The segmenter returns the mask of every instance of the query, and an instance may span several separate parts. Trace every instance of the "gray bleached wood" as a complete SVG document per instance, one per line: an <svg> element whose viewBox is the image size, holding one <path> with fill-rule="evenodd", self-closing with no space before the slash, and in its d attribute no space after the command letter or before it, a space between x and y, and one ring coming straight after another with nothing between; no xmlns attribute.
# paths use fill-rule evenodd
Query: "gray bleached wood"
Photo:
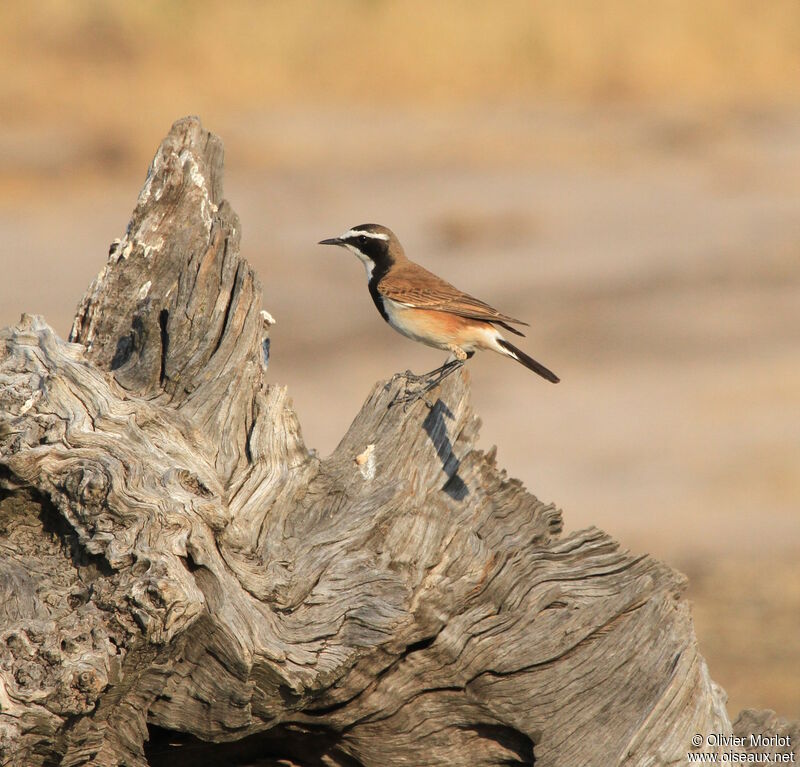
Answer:
<svg viewBox="0 0 800 767"><path fill-rule="evenodd" d="M403 380L377 384L334 453L323 461L307 450L285 391L266 380L269 317L262 314L259 280L239 254L239 221L222 194L222 144L192 117L176 122L154 159L127 230L81 303L68 343L58 338L41 318L27 316L0 334L0 511L0 760L9 765L124 765L212 763L213 747L146 745L148 734L180 733L229 746L224 759L260 757L263 764L332 765L485 765L680 764L694 732L732 732L721 690L711 681L695 641L682 576L650 557L630 555L597 528L561 536L561 511L536 499L476 447L479 422L469 408L466 375L451 376L436 392L435 407L389 408Z"/></svg>

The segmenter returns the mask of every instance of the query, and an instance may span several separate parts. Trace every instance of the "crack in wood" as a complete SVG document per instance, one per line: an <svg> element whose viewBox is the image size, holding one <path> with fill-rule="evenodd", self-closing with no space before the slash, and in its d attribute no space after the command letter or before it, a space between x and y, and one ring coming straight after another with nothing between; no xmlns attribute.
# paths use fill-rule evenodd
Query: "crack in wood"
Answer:
<svg viewBox="0 0 800 767"><path fill-rule="evenodd" d="M322 460L306 447L286 392L266 382L261 284L239 253L239 221L221 193L222 143L192 118L177 121L156 154L127 230L80 304L68 345L39 318L28 316L0 333L0 760L11 767L129 767L233 764L248 759L270 765L345 767L625 764L653 767L681 759L694 732L732 732L722 697L698 652L680 575L650 557L629 554L597 528L563 535L560 510L542 503L497 467L494 453L477 450L478 422L468 405L468 380L460 370L435 389L436 404L389 408L403 386L400 378L376 385L335 452Z"/></svg>

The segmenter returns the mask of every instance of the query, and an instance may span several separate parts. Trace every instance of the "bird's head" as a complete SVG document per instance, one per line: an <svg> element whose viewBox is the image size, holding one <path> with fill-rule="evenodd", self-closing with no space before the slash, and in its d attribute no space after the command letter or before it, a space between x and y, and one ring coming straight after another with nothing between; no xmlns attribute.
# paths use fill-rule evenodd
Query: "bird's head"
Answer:
<svg viewBox="0 0 800 767"><path fill-rule="evenodd" d="M372 277L375 268L385 271L398 259L404 257L403 249L394 233L386 227L376 224L363 224L349 230L338 237L322 240L319 244L340 246L349 250L357 256L365 266L368 280Z"/></svg>

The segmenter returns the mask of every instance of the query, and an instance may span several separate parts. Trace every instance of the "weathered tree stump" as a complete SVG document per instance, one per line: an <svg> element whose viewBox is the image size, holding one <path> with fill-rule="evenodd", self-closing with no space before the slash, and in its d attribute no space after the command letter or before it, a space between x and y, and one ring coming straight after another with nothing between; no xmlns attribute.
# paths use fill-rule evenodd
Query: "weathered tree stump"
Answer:
<svg viewBox="0 0 800 767"><path fill-rule="evenodd" d="M697 648L681 575L648 556L630 555L597 528L562 537L560 511L537 500L476 447L478 421L468 407L465 376L453 376L437 392L435 407L389 408L403 380L377 384L334 454L322 461L306 449L285 391L267 381L269 315L261 311L260 283L239 253L239 221L222 194L222 143L192 118L177 122L157 152L125 235L112 246L107 264L87 291L67 343L35 316L1 332L0 353L0 761L12 765L234 764L237 758L277 765L583 765L682 763L693 733L732 732L721 691L711 680ZM201 746L193 738L229 746Z"/></svg>

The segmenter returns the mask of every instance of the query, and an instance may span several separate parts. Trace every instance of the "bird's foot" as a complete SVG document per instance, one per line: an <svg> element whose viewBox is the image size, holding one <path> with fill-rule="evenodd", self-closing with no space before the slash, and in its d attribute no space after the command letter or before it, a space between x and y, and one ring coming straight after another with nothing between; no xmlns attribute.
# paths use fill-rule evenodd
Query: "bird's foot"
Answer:
<svg viewBox="0 0 800 767"><path fill-rule="evenodd" d="M403 405L404 412L407 412L410 407L421 399L431 410L434 405L425 396L432 386L426 385L413 387L406 386L402 392L397 394L389 404L388 407L391 408L397 405Z"/></svg>
<svg viewBox="0 0 800 767"><path fill-rule="evenodd" d="M444 379L464 365L462 360L455 359L448 362L434 370L422 375L417 375L409 371L393 376L392 380L399 378L405 379L404 392L396 396L389 405L389 407L399 404L404 405L404 412L418 400L422 399L429 408L435 406L424 396L441 383Z"/></svg>
<svg viewBox="0 0 800 767"><path fill-rule="evenodd" d="M390 391L391 386L395 381L402 380L403 384L402 389L397 393L388 406L390 408L398 404L404 404L404 412L417 400L424 397L424 394L429 390L430 374L419 375L414 373L410 370L407 370L403 373L395 373L383 389ZM432 407L431 403L425 400L426 404Z"/></svg>
<svg viewBox="0 0 800 767"><path fill-rule="evenodd" d="M418 383L423 381L427 381L430 374L421 374L423 375L414 374L411 370L407 370L401 373L399 372L394 374L391 379L392 382L402 379L408 383Z"/></svg>

